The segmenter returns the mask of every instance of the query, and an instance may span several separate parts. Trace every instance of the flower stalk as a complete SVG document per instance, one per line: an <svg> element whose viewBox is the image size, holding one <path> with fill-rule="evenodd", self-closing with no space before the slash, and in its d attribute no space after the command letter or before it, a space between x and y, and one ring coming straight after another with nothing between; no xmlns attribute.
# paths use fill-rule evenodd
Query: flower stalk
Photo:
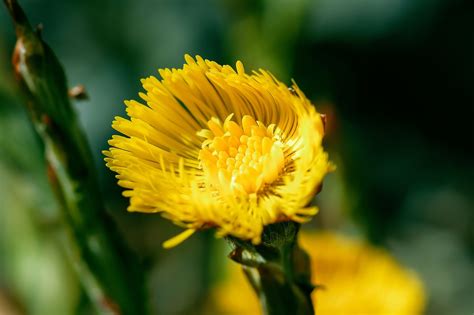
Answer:
<svg viewBox="0 0 474 315"><path fill-rule="evenodd" d="M233 249L229 256L233 260L241 265L246 276L259 298L262 309L265 315L281 315L286 314L307 315L314 314L314 309L311 298L311 293L315 287L311 284L311 273L309 257L304 250L297 245L297 237L300 224L291 221L273 224L265 227L262 237L262 243L258 245L232 237L227 237Z"/></svg>
<svg viewBox="0 0 474 315"><path fill-rule="evenodd" d="M17 41L12 60L15 74L25 96L28 110L33 125L43 144L50 183L62 207L63 224L61 230L62 240L65 244L65 249L86 291L97 310L102 314L145 314L143 276L139 264L128 254L126 248L117 234L114 223L106 213L95 172L92 158L86 138L79 124L69 99L65 73L57 58L51 49L42 39L39 31L32 28L24 12L15 0L4 0L15 26Z"/></svg>

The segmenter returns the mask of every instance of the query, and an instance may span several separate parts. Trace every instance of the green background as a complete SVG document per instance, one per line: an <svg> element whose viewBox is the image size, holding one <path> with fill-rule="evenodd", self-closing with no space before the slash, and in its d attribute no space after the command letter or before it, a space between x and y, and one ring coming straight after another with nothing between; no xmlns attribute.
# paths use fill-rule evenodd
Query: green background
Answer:
<svg viewBox="0 0 474 315"><path fill-rule="evenodd" d="M474 309L474 175L473 157L474 131L474 4L467 0L245 0L158 1L26 0L21 2L32 23L44 25L43 36L63 63L71 85L85 84L90 101L76 103L76 109L89 139L108 206L126 241L149 270L148 286L153 310L160 314L187 314L197 312L207 296L207 289L221 274L219 267L228 250L222 240L215 240L211 233L200 233L173 250L161 250L161 243L180 230L155 215L130 214L111 173L104 166L101 153L112 133L110 125L114 115L124 115L123 99L136 98L141 89L139 79L156 73L157 68L182 66L185 52L232 65L240 58L248 70L266 68L287 84L293 77L319 110L328 115L326 146L339 169L326 178L323 190L314 201L322 209L306 229L332 229L362 237L388 249L405 265L418 273L425 284L429 300L427 314L470 314ZM12 74L10 59L15 40L12 24L4 8L0 7L0 312L3 299L12 302L29 314L91 314L91 308L60 248L55 233L58 222L57 205L47 184L40 145L30 125Z"/></svg>

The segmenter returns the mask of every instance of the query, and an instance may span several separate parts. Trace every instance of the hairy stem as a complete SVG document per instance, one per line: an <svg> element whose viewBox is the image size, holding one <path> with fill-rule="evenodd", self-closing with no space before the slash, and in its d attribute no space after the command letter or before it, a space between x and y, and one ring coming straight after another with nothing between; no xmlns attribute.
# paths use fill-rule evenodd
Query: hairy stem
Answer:
<svg viewBox="0 0 474 315"><path fill-rule="evenodd" d="M244 272L259 298L264 314L269 315L282 315L286 314L305 315L315 314L311 298L311 293L314 288L311 284L310 279L309 257L297 244L297 234L300 226L292 221L270 225L265 228L262 239L262 244L256 246L246 242L230 237L229 241L234 248L229 257L242 265Z"/></svg>

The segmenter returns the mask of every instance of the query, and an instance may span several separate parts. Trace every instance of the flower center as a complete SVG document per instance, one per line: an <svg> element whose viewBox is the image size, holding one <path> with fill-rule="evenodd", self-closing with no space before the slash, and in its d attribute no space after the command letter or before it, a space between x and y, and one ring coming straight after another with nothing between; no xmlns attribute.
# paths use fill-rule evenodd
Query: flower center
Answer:
<svg viewBox="0 0 474 315"><path fill-rule="evenodd" d="M275 133L275 124L267 126L247 115L243 117L240 125L232 120L233 114L228 116L223 124L216 118L212 118L208 123L209 129L203 129L197 134L207 139L203 141L199 155L199 159L209 184L224 194L231 194L239 192L247 194L257 193L264 187L277 179L284 165L283 145L278 134Z"/></svg>

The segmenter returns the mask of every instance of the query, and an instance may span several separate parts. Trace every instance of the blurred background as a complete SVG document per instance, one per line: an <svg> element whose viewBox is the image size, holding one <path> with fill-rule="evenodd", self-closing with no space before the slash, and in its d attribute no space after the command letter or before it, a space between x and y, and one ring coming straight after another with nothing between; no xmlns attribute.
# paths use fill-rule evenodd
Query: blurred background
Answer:
<svg viewBox="0 0 474 315"><path fill-rule="evenodd" d="M247 70L266 68L287 84L293 77L319 111L328 115L326 146L339 169L326 178L323 190L314 201L322 210L305 229L330 229L357 236L387 249L405 266L417 272L424 283L428 298L426 314L471 314L474 310L474 37L474 2L467 0L172 0L103 1L83 0L23 0L22 4L33 24L44 24L43 36L65 66L70 86L84 83L91 100L74 104L90 142L109 209L126 241L149 269L148 287L152 309L158 314L189 314L197 311L205 299L209 286L219 280L222 263L228 250L223 240L215 240L212 233L200 233L172 250L161 250L161 243L180 230L158 216L125 212L127 201L121 197L112 173L105 168L101 151L106 148L114 115L124 115L123 99L136 98L141 89L139 79L149 75L157 75L156 68L183 66L183 54L199 55L223 64L243 60ZM33 131L12 74L10 58L15 42L13 27L4 7L0 7L0 315L9 308L23 310L28 314L92 314L88 300L66 260L55 235L55 227L58 223L58 207L48 186L40 144Z"/></svg>

